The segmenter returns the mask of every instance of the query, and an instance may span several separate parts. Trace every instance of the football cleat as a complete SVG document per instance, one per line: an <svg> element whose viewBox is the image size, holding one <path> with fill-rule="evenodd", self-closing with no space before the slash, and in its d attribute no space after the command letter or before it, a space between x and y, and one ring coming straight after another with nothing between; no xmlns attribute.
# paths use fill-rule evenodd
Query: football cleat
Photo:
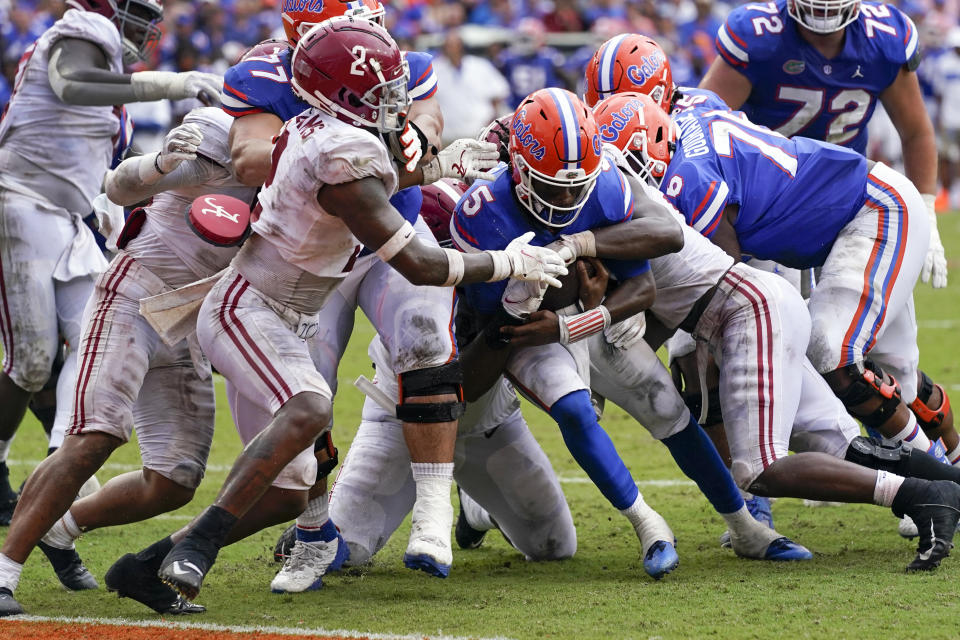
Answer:
<svg viewBox="0 0 960 640"><path fill-rule="evenodd" d="M409 543L403 558L404 565L410 569L423 571L435 577L444 578L448 577L452 562L452 551L449 544L449 529L445 538L441 535L435 535L419 522L414 522L412 526Z"/></svg>
<svg viewBox="0 0 960 640"><path fill-rule="evenodd" d="M307 542L297 539L282 568L271 582L271 592L276 593L295 593L323 588L322 576L341 567L349 555L349 549L338 531L338 537L328 542Z"/></svg>
<svg viewBox="0 0 960 640"><path fill-rule="evenodd" d="M83 564L81 559L75 549L61 549L48 544L40 540L37 545L50 562L61 584L68 589L75 591L97 589L99 585L96 579Z"/></svg>
<svg viewBox="0 0 960 640"><path fill-rule="evenodd" d="M744 501L747 508L750 513L757 521L771 529L775 528L774 527L771 509L771 502L767 497L755 496L753 498ZM726 530L720 537L720 544L722 548L732 548L730 532Z"/></svg>
<svg viewBox="0 0 960 640"><path fill-rule="evenodd" d="M803 546L794 542L786 537L779 537L770 543L765 552L763 559L773 561L801 561L813 559L813 554Z"/></svg>
<svg viewBox="0 0 960 640"><path fill-rule="evenodd" d="M643 560L643 564L645 572L654 579L658 580L675 569L679 564L679 558L674 545L666 541L660 540L652 545L646 552Z"/></svg>
<svg viewBox="0 0 960 640"><path fill-rule="evenodd" d="M929 482L915 503L905 510L916 524L919 536L919 540L916 558L905 568L908 572L934 570L949 553L953 546L952 542L960 517L960 487L950 481L941 480Z"/></svg>
<svg viewBox="0 0 960 640"><path fill-rule="evenodd" d="M216 560L219 550L213 543L206 539L196 535L188 534L185 538L175 545L162 562L158 574L159 578L182 596L188 600L193 600L199 593L203 580Z"/></svg>
<svg viewBox="0 0 960 640"><path fill-rule="evenodd" d="M12 519L14 511L16 507L19 495L12 488L9 482L9 470L5 462L0 464L0 526L8 526Z"/></svg>
<svg viewBox="0 0 960 640"><path fill-rule="evenodd" d="M275 562L282 563L288 558L293 547L296 541L296 523L292 523L289 527L285 529L276 542L273 555Z"/></svg>
<svg viewBox="0 0 960 640"><path fill-rule="evenodd" d="M129 553L123 556L110 567L104 577L108 591L117 592L119 597L128 597L161 614L178 615L200 613L206 611L205 607L185 600L172 589L161 581L152 567L137 558L135 554Z"/></svg>
<svg viewBox="0 0 960 640"><path fill-rule="evenodd" d="M13 596L12 592L9 589L0 587L0 617L4 617L22 614L25 612L22 607Z"/></svg>
<svg viewBox="0 0 960 640"><path fill-rule="evenodd" d="M898 534L902 537L911 540L919 535L917 527L913 520L908 515L904 515L898 524Z"/></svg>
<svg viewBox="0 0 960 640"><path fill-rule="evenodd" d="M469 523L463 505L462 493L458 485L457 489L458 499L460 502L459 510L454 533L454 536L459 548L466 550L479 548L482 544L486 535L486 531L473 528Z"/></svg>

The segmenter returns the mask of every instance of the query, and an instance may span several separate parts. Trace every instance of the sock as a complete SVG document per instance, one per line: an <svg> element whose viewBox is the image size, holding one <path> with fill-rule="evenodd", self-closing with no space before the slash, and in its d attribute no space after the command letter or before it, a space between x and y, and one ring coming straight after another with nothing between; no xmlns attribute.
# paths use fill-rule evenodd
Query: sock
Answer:
<svg viewBox="0 0 960 640"><path fill-rule="evenodd" d="M450 504L450 492L453 481L454 463L419 463L411 462L412 475L416 485L416 494L418 502L422 497L428 500L440 500Z"/></svg>
<svg viewBox="0 0 960 640"><path fill-rule="evenodd" d="M75 548L74 541L83 533L69 510L60 519L59 518L41 540L47 544L60 549L71 549Z"/></svg>
<svg viewBox="0 0 960 640"><path fill-rule="evenodd" d="M238 520L238 518L224 509L211 504L196 521L188 535L195 538L199 537L211 543L219 549L223 547L227 536Z"/></svg>
<svg viewBox="0 0 960 640"><path fill-rule="evenodd" d="M474 529L480 531L488 531L498 527L488 512L465 492L461 490L459 495L461 506L468 524Z"/></svg>
<svg viewBox="0 0 960 640"><path fill-rule="evenodd" d="M653 510L645 503L642 494L638 493L637 498L631 506L620 511L631 523L635 529L639 529L642 524L649 516Z"/></svg>
<svg viewBox="0 0 960 640"><path fill-rule="evenodd" d="M931 443L926 452L943 464L950 464L950 463L946 456L946 452L941 440L937 439Z"/></svg>
<svg viewBox="0 0 960 640"><path fill-rule="evenodd" d="M709 438L692 415L689 424L684 430L663 440L680 469L691 479L695 481L702 492L721 515L739 511L744 505L744 501L732 477Z"/></svg>
<svg viewBox="0 0 960 640"><path fill-rule="evenodd" d="M918 449L906 449L906 455L905 464L901 463L896 470L906 477L914 477L929 480L949 480L960 484L960 467L942 463L936 458Z"/></svg>
<svg viewBox="0 0 960 640"><path fill-rule="evenodd" d="M951 465L957 465L960 461L960 443L958 446L951 451L947 452L946 457L948 461Z"/></svg>
<svg viewBox="0 0 960 640"><path fill-rule="evenodd" d="M5 463L8 457L9 450L13 440L12 436L9 440L0 440L0 463Z"/></svg>
<svg viewBox="0 0 960 640"><path fill-rule="evenodd" d="M420 544L423 540L435 538L441 543L436 547L442 550L442 558L436 558L443 564L449 565L452 560L449 547L449 543L453 521L453 509L450 497L453 480L454 463L410 463L416 487L416 497L411 518L411 536L407 549Z"/></svg>
<svg viewBox="0 0 960 640"><path fill-rule="evenodd" d="M328 518L321 526L317 527L302 528L298 521L296 528L296 535L297 539L305 542L329 542L337 538L338 530L332 521Z"/></svg>
<svg viewBox="0 0 960 640"><path fill-rule="evenodd" d="M51 455L55 452L56 452L59 447L55 447L51 446L52 447L48 447L46 456L48 457Z"/></svg>
<svg viewBox="0 0 960 640"><path fill-rule="evenodd" d="M877 477L874 490L873 503L879 506L891 507L897 494L906 478L901 476L881 470L877 472Z"/></svg>
<svg viewBox="0 0 960 640"><path fill-rule="evenodd" d="M15 590L18 584L23 567L23 565L14 561L0 553L0 587L9 589L11 593Z"/></svg>
<svg viewBox="0 0 960 640"><path fill-rule="evenodd" d="M162 562L172 549L174 545L170 536L154 543L145 549L136 554L137 560L146 564L152 572L159 571Z"/></svg>
<svg viewBox="0 0 960 640"><path fill-rule="evenodd" d="M931 447L931 443L917 422L915 416L910 412L907 425L901 431L891 438L884 438L884 444L890 444L895 445L899 443L905 448L911 448L918 449L925 452L929 451Z"/></svg>
<svg viewBox="0 0 960 640"><path fill-rule="evenodd" d="M891 506L892 511L897 517L902 518L908 508L914 504L917 497L928 481L916 478L905 478L902 482L892 501Z"/></svg>
<svg viewBox="0 0 960 640"><path fill-rule="evenodd" d="M307 507L296 519L297 528L310 529L317 529L329 519L329 494L325 491L323 494L309 500Z"/></svg>
<svg viewBox="0 0 960 640"><path fill-rule="evenodd" d="M598 422L587 390L580 390L571 393L556 401L550 409L549 414L559 425L563 439L569 451L608 501L619 510L627 509L634 503L639 493L635 482L616 450L610 438Z"/></svg>

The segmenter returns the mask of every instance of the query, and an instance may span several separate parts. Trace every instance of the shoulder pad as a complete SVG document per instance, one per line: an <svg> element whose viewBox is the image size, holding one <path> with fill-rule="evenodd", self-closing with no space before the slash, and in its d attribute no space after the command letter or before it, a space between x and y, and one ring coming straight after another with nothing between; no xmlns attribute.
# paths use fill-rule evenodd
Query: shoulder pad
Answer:
<svg viewBox="0 0 960 640"><path fill-rule="evenodd" d="M229 68L225 74L223 94L224 100L223 108L230 115L236 117L264 111L272 111L271 104L290 90L288 65L281 52L274 63L259 59L244 60Z"/></svg>
<svg viewBox="0 0 960 640"><path fill-rule="evenodd" d="M736 68L743 68L753 62L761 62L771 56L780 45L780 34L790 19L783 8L778 5L773 5L779 9L779 13L771 13L773 3L760 4L752 3L737 8L730 12L724 24L719 28L715 44L718 53L730 64ZM761 34L757 35L758 26L761 22L771 26L767 28L759 27Z"/></svg>
<svg viewBox="0 0 960 640"><path fill-rule="evenodd" d="M122 48L119 32L113 22L104 16L94 12L75 10L71 9L67 11L61 19L54 23L48 32L53 41L65 38L73 38L91 41L101 47L111 61L122 56Z"/></svg>
<svg viewBox="0 0 960 640"><path fill-rule="evenodd" d="M865 32L867 42L871 43L878 54L891 63L898 66L907 65L911 72L920 64L921 54L918 31L912 20L896 7L886 4L864 1L861 5L861 13L856 23L857 27Z"/></svg>
<svg viewBox="0 0 960 640"><path fill-rule="evenodd" d="M422 52L408 51L403 54L408 64L410 75L408 90L411 100L423 100L434 96L438 86L437 79L432 66L432 55Z"/></svg>

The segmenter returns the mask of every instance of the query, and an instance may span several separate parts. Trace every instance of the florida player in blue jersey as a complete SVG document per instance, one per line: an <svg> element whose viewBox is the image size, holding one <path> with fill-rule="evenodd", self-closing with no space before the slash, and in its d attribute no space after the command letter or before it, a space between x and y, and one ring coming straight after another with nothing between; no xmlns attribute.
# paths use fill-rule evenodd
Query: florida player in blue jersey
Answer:
<svg viewBox="0 0 960 640"><path fill-rule="evenodd" d="M910 303L929 237L923 202L915 187L904 176L849 149L800 137L790 139L750 122L739 112L699 109L683 112L672 124L655 105L645 106L646 121L665 123L649 130L646 148L638 152L659 183L661 189L692 226L737 259L745 253L798 268L821 268L821 277L808 303L812 324L807 356L854 417L906 448L932 448L906 404L916 396L916 327ZM950 506L951 518L934 521L935 540L923 537L915 568L931 568L930 560L948 549L960 503L943 493L932 502ZM892 501L894 486L879 476L875 486L850 474L850 485L838 490L841 499L893 505L899 516L907 510ZM798 495L793 475L766 474L774 465L763 464L764 472L748 489L765 495ZM931 472L955 480L956 469L940 464ZM675 144L652 146L656 140L669 140Z"/></svg>
<svg viewBox="0 0 960 640"><path fill-rule="evenodd" d="M648 511L630 474L595 415L590 394L575 361L583 359L587 338L650 306L653 283L646 258L678 250L679 236L668 234L658 239L630 240L620 229L600 243L603 228L629 221L634 215L634 194L620 172L602 156L597 127L591 112L570 93L559 89L546 89L533 93L520 106L512 119L509 150L510 164L499 168L493 181L478 180L460 201L450 231L456 245L468 253L501 245L513 234L534 232L532 243L545 245L564 239L593 238L592 250L578 255L600 256L621 284L599 307L571 316L541 310L530 315L526 324L501 328L513 348L504 365L511 379L557 421L569 450L611 504L625 514L640 535ZM696 482L737 536L761 538L747 556L772 559L809 559L809 551L755 522L750 516L731 477L705 434L680 401L665 396L676 394L665 371L657 364L664 380L648 380L647 391L665 394L662 405L678 408L674 415L652 415L642 423L668 448L683 471ZM466 287L465 294L471 307L493 319L486 332L496 346L501 325L519 325L511 311L522 303L506 287L485 284ZM642 537L647 572L656 577L673 567L657 564L672 553L672 539L661 539L662 545L650 545ZM655 354L641 342L647 358L656 363Z"/></svg>
<svg viewBox="0 0 960 640"><path fill-rule="evenodd" d="M903 151L905 173L924 197L931 237L920 276L938 289L947 285L947 267L934 208L937 172L936 137L924 103L916 71L921 59L918 31L911 20L894 6L857 0L779 0L775 2L747 4L731 12L715 39L719 54L700 86L717 92L731 108L743 110L751 120L787 136L800 135L845 146L865 154L868 124L879 98L899 133ZM954 428L949 400L943 388L918 369L918 395L910 407L931 439L942 438L950 462L960 464L960 438Z"/></svg>
<svg viewBox="0 0 960 640"><path fill-rule="evenodd" d="M899 133L903 149L905 172L924 197L930 220L930 245L920 278L938 289L947 285L947 269L934 211L937 171L937 151L934 131L924 104L916 71L921 59L918 31L912 21L893 5L855 0L778 0L774 2L748 4L733 10L717 33L716 46L719 53L700 86L717 92L731 108L743 110L751 120L788 136L799 135L851 147L863 155L867 142L867 126L879 98Z"/></svg>
<svg viewBox="0 0 960 640"><path fill-rule="evenodd" d="M310 340L312 354L319 371L335 384L337 368L352 329L357 306L361 307L376 328L391 355L405 394L399 409L419 494L405 564L445 577L452 559L449 541L452 515L449 499L457 416L452 413L457 397L432 391L456 363L456 350L451 331L453 289L414 286L395 277L392 269L367 250L362 251L342 287L322 308L319 334ZM238 177L244 184L260 185L271 168L272 140L285 120L300 113L308 106L291 91L291 46L314 24L343 13L382 23L383 8L377 0L304 3L290 0L282 4L281 13L288 42L263 42L226 73L223 108L236 118L230 134L231 153ZM422 197L416 185L435 181L443 175L462 178L479 143L471 140L472 147L454 144L424 163L424 154L438 143L443 123L434 95L437 86L429 55L408 51L403 55L409 70L408 94L412 101L403 131L387 135L386 140L398 161L400 190L390 202L416 228L423 242L435 242L427 226L417 219ZM318 587L322 574L344 556L337 553L342 541L329 517L325 476L336 466L336 451L329 436L317 441L321 473L307 509L277 547L282 551L293 532L295 539L284 567L271 584L274 591L294 592ZM435 403L433 413L411 409L422 396ZM251 419L249 412L237 412Z"/></svg>

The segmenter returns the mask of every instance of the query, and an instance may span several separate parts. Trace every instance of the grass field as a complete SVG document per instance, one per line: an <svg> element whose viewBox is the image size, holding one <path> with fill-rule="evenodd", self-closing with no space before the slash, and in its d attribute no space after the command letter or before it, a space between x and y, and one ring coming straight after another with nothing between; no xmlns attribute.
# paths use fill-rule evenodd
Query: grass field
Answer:
<svg viewBox="0 0 960 640"><path fill-rule="evenodd" d="M272 529L223 550L198 599L209 611L189 621L231 625L339 629L362 633L574 638L955 638L960 582L960 557L949 558L933 575L905 575L902 569L913 556L914 545L896 536L896 520L889 510L868 506L806 508L798 500L782 499L772 507L777 529L815 551L813 562L779 565L738 559L716 542L724 527L703 497L682 476L662 447L621 411L609 408L604 423L637 479L648 502L669 520L678 539L680 569L656 583L643 573L638 543L629 524L607 504L568 454L552 421L527 405L525 415L561 477L578 528L579 550L571 561L529 564L495 532L479 551L455 551L450 579L440 580L402 568L401 558L406 542L408 522L367 569L329 576L323 590L294 596L269 594L268 584L278 567L269 556L280 528ZM148 522L92 532L78 542L79 552L99 579L114 560L178 528L212 500L239 448L219 383L217 432L207 475L194 501L183 509ZM952 265L950 289L938 292L919 284L916 297L923 368L960 400L960 374L955 357L960 353L960 214L940 216L940 228ZM101 590L78 593L64 592L43 556L37 552L26 565L17 595L29 614L41 616L82 616L156 621L158 617L136 603ZM372 331L361 322L343 364L336 408L336 438L343 456L359 418L360 394L348 383L361 373L371 374L365 351ZM12 482L19 484L46 449L41 430L32 419L22 427L11 454ZM140 465L136 447L123 447L98 476L100 480ZM56 637L97 637L67 630ZM13 633L0 622L0 638Z"/></svg>

